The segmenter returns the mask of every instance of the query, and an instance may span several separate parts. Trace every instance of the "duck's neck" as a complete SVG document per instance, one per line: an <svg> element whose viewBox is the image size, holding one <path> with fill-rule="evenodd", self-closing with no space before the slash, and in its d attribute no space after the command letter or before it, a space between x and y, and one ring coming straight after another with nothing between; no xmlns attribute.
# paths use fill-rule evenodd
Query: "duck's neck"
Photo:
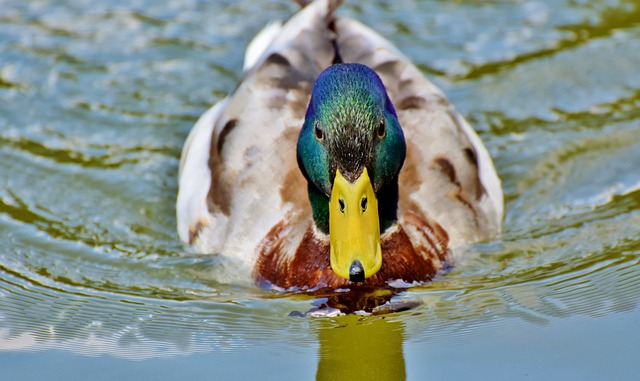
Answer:
<svg viewBox="0 0 640 381"><path fill-rule="evenodd" d="M378 207L380 227L380 232L382 233L397 221L397 213L399 196L398 183L398 179L397 177L387 185L384 186L378 191L376 195L378 199Z"/></svg>
<svg viewBox="0 0 640 381"><path fill-rule="evenodd" d="M396 177L394 180L380 188L376 195L378 199L378 209L380 228L381 234L388 228L396 222L397 218L398 192L398 182ZM329 197L319 190L309 182L308 187L309 200L313 211L313 217L316 227L325 234L329 234Z"/></svg>
<svg viewBox="0 0 640 381"><path fill-rule="evenodd" d="M312 207L313 215L314 222L316 227L322 232L328 235L329 233L329 198L325 194L318 190L315 186L308 182L308 192L310 203Z"/></svg>

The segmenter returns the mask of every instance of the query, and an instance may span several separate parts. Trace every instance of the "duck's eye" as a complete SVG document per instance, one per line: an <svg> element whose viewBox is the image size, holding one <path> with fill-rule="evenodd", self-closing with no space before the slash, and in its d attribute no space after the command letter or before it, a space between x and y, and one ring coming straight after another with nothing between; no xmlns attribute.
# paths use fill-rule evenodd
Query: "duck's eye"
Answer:
<svg viewBox="0 0 640 381"><path fill-rule="evenodd" d="M323 132L318 122L315 122L314 127L315 136L318 141L322 141L324 136Z"/></svg>
<svg viewBox="0 0 640 381"><path fill-rule="evenodd" d="M344 213L345 205L345 203L343 199L339 199L338 202L339 200L339 208L341 213Z"/></svg>
<svg viewBox="0 0 640 381"><path fill-rule="evenodd" d="M377 135L379 139L384 138L384 137L386 133L386 125L384 120L385 119L381 120L379 125L377 129Z"/></svg>
<svg viewBox="0 0 640 381"><path fill-rule="evenodd" d="M363 214L367 209L368 200L367 197L363 197L361 201L361 207Z"/></svg>

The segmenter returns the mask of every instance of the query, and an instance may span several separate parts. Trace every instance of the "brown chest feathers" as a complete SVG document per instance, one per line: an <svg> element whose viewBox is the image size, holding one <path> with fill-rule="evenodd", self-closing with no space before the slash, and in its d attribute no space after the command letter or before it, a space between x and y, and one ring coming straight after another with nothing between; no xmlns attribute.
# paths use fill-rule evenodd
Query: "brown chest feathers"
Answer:
<svg viewBox="0 0 640 381"><path fill-rule="evenodd" d="M335 288L347 287L352 283L334 273L330 266L330 247L327 239L317 237L312 228L308 229L293 256L284 252L284 235L287 229L282 221L273 227L258 247L258 259L254 269L254 277L258 285L265 287L275 286L284 289L296 288L300 289ZM408 283L430 281L442 267L448 253L448 235L436 222L426 221L413 213L407 212L399 223L381 236L382 266L378 272L365 280L364 285L383 286L392 280L401 280Z"/></svg>

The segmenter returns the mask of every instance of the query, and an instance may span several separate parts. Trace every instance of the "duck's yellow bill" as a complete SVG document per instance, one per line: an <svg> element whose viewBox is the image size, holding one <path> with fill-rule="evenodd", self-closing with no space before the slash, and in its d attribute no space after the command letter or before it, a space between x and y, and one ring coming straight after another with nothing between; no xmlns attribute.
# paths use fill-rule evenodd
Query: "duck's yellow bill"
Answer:
<svg viewBox="0 0 640 381"><path fill-rule="evenodd" d="M378 204L366 167L359 178L353 184L346 180L337 169L330 200L330 263L333 270L340 276L355 282L360 282L376 273L382 265L382 257L381 253L378 208Z"/></svg>

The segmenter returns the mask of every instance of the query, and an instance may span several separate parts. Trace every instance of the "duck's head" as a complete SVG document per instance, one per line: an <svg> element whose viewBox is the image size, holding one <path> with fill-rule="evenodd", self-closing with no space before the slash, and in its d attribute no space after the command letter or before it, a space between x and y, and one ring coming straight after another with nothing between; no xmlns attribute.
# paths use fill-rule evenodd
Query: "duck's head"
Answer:
<svg viewBox="0 0 640 381"><path fill-rule="evenodd" d="M333 271L342 277L355 282L362 281L376 273L382 265L380 234L397 219L398 175L403 164L406 150L405 140L394 108L381 80L373 70L361 64L337 64L326 69L316 80L297 145L297 156L299 167L308 181L308 189L315 225L321 231L330 236L330 263Z"/></svg>

